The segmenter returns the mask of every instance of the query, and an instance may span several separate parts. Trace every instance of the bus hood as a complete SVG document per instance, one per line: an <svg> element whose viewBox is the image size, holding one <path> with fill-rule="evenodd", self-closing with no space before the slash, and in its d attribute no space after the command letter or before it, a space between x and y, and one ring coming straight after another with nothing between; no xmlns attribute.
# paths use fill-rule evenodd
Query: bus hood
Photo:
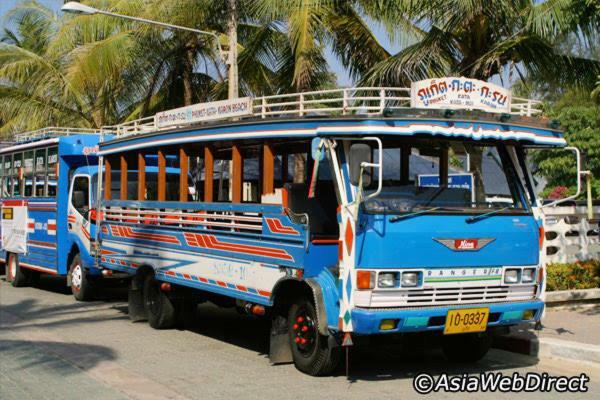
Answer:
<svg viewBox="0 0 600 400"><path fill-rule="evenodd" d="M539 257L538 226L532 215L503 215L491 216L473 223L466 223L467 215L418 215L390 223L391 215L362 214L356 238L357 268L400 268L463 267L521 265L537 265Z"/></svg>

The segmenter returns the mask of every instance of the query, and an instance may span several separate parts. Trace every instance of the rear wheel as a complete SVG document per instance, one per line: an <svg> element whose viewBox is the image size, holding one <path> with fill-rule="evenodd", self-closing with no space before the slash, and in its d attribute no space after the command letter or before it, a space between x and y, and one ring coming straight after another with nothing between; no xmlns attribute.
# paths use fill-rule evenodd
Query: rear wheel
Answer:
<svg viewBox="0 0 600 400"><path fill-rule="evenodd" d="M29 285L29 278L28 271L24 271L19 264L18 255L11 253L8 258L7 269L7 280L11 283L13 287L23 287Z"/></svg>
<svg viewBox="0 0 600 400"><path fill-rule="evenodd" d="M152 274L145 276L143 293L144 301L144 306L150 326L156 329L169 329L174 327L176 322L176 311L174 305L167 295L160 289L161 282L157 281Z"/></svg>
<svg viewBox="0 0 600 400"><path fill-rule="evenodd" d="M486 332L480 333L447 335L442 338L442 349L446 358L450 361L463 363L480 361L487 353L491 346L491 336Z"/></svg>
<svg viewBox="0 0 600 400"><path fill-rule="evenodd" d="M318 330L318 324L316 312L314 304L310 301L304 298L300 298L293 303L289 310L288 319L288 329L291 349L294 362L298 370L313 376L326 375L331 373L338 366L341 356L340 349L329 345L328 337L321 335Z"/></svg>
<svg viewBox="0 0 600 400"><path fill-rule="evenodd" d="M71 263L69 270L69 277L71 284L70 286L72 293L76 300L81 301L88 301L92 299L93 295L93 287L89 280L89 274L82 265L80 255L76 254Z"/></svg>

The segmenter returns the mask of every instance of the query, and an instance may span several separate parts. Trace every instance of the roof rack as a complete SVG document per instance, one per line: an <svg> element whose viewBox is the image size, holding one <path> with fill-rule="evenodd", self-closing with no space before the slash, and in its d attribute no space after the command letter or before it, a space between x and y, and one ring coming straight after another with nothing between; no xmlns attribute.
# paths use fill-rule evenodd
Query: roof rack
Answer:
<svg viewBox="0 0 600 400"><path fill-rule="evenodd" d="M100 134L101 130L97 129L85 128L54 127L53 127L48 127L37 130L28 132L19 133L15 135L15 143L18 144L51 138L64 136L88 134ZM105 133L109 133L106 129L101 131Z"/></svg>
<svg viewBox="0 0 600 400"><path fill-rule="evenodd" d="M251 112L244 116L227 116L217 119L213 119L209 122L257 118L297 117L310 116L370 116L385 115L396 110L406 110L411 109L411 88L379 87L357 87L355 88L344 88L266 96L250 99L252 104ZM130 121L119 125L102 127L104 133L115 133L119 137L134 135L197 125L206 122L187 123L165 127L161 127L156 124L156 118L152 116ZM511 115L530 117L542 113L542 101L512 97L510 111Z"/></svg>

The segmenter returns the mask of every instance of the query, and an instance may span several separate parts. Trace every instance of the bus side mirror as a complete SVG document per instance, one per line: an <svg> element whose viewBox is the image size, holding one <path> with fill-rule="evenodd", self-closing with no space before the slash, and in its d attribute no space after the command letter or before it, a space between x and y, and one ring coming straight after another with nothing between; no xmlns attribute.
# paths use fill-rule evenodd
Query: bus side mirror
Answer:
<svg viewBox="0 0 600 400"><path fill-rule="evenodd" d="M584 156L583 158L579 149L575 147L565 147L564 150L571 151L575 154L576 160L576 167L577 171L576 180L576 192L574 195L561 199L556 200L542 205L542 208L552 207L564 202L577 199L582 192L582 182L585 177L587 184L587 203L589 219L592 219L592 206L591 183L592 176L591 171L583 169L586 161Z"/></svg>
<svg viewBox="0 0 600 400"><path fill-rule="evenodd" d="M364 168L362 163L372 163L372 151L370 146L364 143L355 143L351 145L349 153L349 166L350 180L353 185L359 185L361 174L362 172L362 186L370 186L372 177L370 171L373 168Z"/></svg>

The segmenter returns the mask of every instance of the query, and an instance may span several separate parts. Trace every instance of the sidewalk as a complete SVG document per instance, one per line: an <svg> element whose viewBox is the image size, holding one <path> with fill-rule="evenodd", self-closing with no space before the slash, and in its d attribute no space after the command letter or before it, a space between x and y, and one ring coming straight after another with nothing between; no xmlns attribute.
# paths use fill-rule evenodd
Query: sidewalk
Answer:
<svg viewBox="0 0 600 400"><path fill-rule="evenodd" d="M575 306L548 307L542 321L542 329L537 331L533 330L530 325L523 325L512 327L509 335L500 337L495 342L495 347L507 350L540 357L555 357L572 359L600 364L600 304L583 304Z"/></svg>

